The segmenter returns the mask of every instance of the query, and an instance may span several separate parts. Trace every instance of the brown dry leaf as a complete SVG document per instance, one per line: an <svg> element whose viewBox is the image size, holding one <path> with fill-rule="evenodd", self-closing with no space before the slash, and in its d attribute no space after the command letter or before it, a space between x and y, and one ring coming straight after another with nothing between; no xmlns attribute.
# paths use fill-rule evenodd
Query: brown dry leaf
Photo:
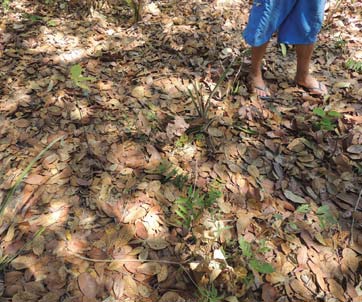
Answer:
<svg viewBox="0 0 362 302"><path fill-rule="evenodd" d="M157 275L157 279L159 283L165 281L167 279L168 275L168 269L167 265L161 265L161 269L159 273Z"/></svg>
<svg viewBox="0 0 362 302"><path fill-rule="evenodd" d="M185 131L189 128L189 124L186 123L183 117L179 116L176 116L174 121L173 123L169 123L166 128L167 137L170 139L172 139L176 136L180 136L185 133Z"/></svg>
<svg viewBox="0 0 362 302"><path fill-rule="evenodd" d="M124 292L125 284L122 278L121 277L117 277L114 279L113 286L113 291L115 295L116 298L119 299L123 296Z"/></svg>
<svg viewBox="0 0 362 302"><path fill-rule="evenodd" d="M144 217L147 213L147 212L144 208L139 205L136 205L129 209L129 213L125 216L124 221L124 223L132 223L139 219Z"/></svg>
<svg viewBox="0 0 362 302"><path fill-rule="evenodd" d="M299 196L288 190L284 190L283 192L286 198L296 203L303 204L303 203L307 203L307 201L303 198Z"/></svg>
<svg viewBox="0 0 362 302"><path fill-rule="evenodd" d="M357 253L353 251L353 250L349 248L345 248L343 251L342 256L343 256L342 263L344 265L350 269L352 273L353 272L356 272L359 265L361 261L361 257L357 255Z"/></svg>
<svg viewBox="0 0 362 302"><path fill-rule="evenodd" d="M341 301L346 301L346 299L344 295L345 290L343 288L336 280L332 279L328 279L328 282L330 291L333 296Z"/></svg>
<svg viewBox="0 0 362 302"><path fill-rule="evenodd" d="M362 152L362 145L353 145L347 148L347 152L355 154L361 154Z"/></svg>
<svg viewBox="0 0 362 302"><path fill-rule="evenodd" d="M258 168L254 165L249 165L247 169L248 173L256 179L260 176L260 173Z"/></svg>
<svg viewBox="0 0 362 302"><path fill-rule="evenodd" d="M90 299L96 298L97 293L98 289L98 285L95 279L91 274L87 273L81 273L78 277L78 284L81 291L87 298L92 298Z"/></svg>
<svg viewBox="0 0 362 302"><path fill-rule="evenodd" d="M124 225L119 232L119 233L115 242L115 247L118 248L127 245L130 240L134 238L135 234L135 226L131 224L127 225Z"/></svg>
<svg viewBox="0 0 362 302"><path fill-rule="evenodd" d="M24 182L28 184L34 185L38 185L42 184L46 181L48 177L42 175L36 174L30 174L25 180L24 178Z"/></svg>
<svg viewBox="0 0 362 302"><path fill-rule="evenodd" d="M146 240L146 241L150 248L154 250L161 250L169 246L169 244L165 239L159 238L150 238Z"/></svg>
<svg viewBox="0 0 362 302"><path fill-rule="evenodd" d="M141 296L146 298L151 296L152 290L150 287L144 284L139 284L138 289L139 293Z"/></svg>
<svg viewBox="0 0 362 302"><path fill-rule="evenodd" d="M327 286L324 279L325 277L325 275L318 265L309 260L308 263L308 265L313 273L316 275L316 280L319 286L323 291L327 292L328 290Z"/></svg>
<svg viewBox="0 0 362 302"><path fill-rule="evenodd" d="M153 262L147 262L137 267L137 272L148 275L156 275L160 273L161 271L161 266L159 263Z"/></svg>
<svg viewBox="0 0 362 302"><path fill-rule="evenodd" d="M295 279L290 282L290 286L303 300L308 301L312 301L313 297L313 295L311 291L299 280L297 279Z"/></svg>
<svg viewBox="0 0 362 302"><path fill-rule="evenodd" d="M142 112L141 110L138 115L137 124L137 128L143 133L148 136L150 135L151 131L151 127L149 122Z"/></svg>
<svg viewBox="0 0 362 302"><path fill-rule="evenodd" d="M127 275L123 277L124 283L124 293L129 297L134 297L138 296L139 292L138 290L138 286L136 282L131 276Z"/></svg>
<svg viewBox="0 0 362 302"><path fill-rule="evenodd" d="M33 255L22 255L24 256L19 256L12 261L11 264L12 267L17 270L20 270L33 267L37 261L36 257Z"/></svg>
<svg viewBox="0 0 362 302"><path fill-rule="evenodd" d="M38 256L40 256L43 252L45 248L45 237L42 235L35 237L32 243L32 245L33 253Z"/></svg>
<svg viewBox="0 0 362 302"><path fill-rule="evenodd" d="M133 88L131 94L134 97L141 100L145 97L145 90L144 86L137 86Z"/></svg>
<svg viewBox="0 0 362 302"><path fill-rule="evenodd" d="M275 288L271 284L267 283L264 283L262 287L262 298L264 302L273 302L277 300L277 292Z"/></svg>
<svg viewBox="0 0 362 302"><path fill-rule="evenodd" d="M185 302L186 300L182 298L179 294L175 292L169 291L170 292L166 292L158 301L159 302Z"/></svg>

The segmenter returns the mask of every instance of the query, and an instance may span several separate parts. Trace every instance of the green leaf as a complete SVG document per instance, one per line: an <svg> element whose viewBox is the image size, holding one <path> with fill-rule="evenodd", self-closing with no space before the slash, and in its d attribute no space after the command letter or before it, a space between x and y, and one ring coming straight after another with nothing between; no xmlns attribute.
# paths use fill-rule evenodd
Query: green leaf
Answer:
<svg viewBox="0 0 362 302"><path fill-rule="evenodd" d="M77 81L81 75L82 71L82 67L78 64L74 65L73 65L70 70L71 76L72 79Z"/></svg>
<svg viewBox="0 0 362 302"><path fill-rule="evenodd" d="M338 112L334 111L329 111L327 114L328 116L333 117L340 118L341 116L342 115Z"/></svg>
<svg viewBox="0 0 362 302"><path fill-rule="evenodd" d="M281 46L281 50L283 57L286 57L287 55L287 48L285 44L283 43L281 43L280 46Z"/></svg>
<svg viewBox="0 0 362 302"><path fill-rule="evenodd" d="M317 215L321 215L325 214L330 213L330 210L328 205L322 205L324 206L320 206L317 210L316 213Z"/></svg>
<svg viewBox="0 0 362 302"><path fill-rule="evenodd" d="M296 211L298 213L303 213L305 214L310 212L311 210L310 206L308 204L304 204L300 206L299 206Z"/></svg>
<svg viewBox="0 0 362 302"><path fill-rule="evenodd" d="M261 261L260 261L256 259L251 259L249 262L250 267L256 271L262 273L266 274L271 273L272 273L275 271L271 264Z"/></svg>
<svg viewBox="0 0 362 302"><path fill-rule="evenodd" d="M318 108L313 109L313 113L321 117L325 117L326 115L325 111L321 108L318 107Z"/></svg>
<svg viewBox="0 0 362 302"><path fill-rule="evenodd" d="M251 258L253 254L252 251L251 244L245 240L241 235L239 238L239 246L244 256L248 258Z"/></svg>

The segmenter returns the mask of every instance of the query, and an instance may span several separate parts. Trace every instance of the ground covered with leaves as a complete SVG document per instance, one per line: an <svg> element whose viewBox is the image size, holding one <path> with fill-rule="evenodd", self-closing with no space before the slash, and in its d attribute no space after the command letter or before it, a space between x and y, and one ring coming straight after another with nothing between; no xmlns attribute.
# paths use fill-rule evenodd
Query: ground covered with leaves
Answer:
<svg viewBox="0 0 362 302"><path fill-rule="evenodd" d="M361 3L353 0L331 1L326 12L326 21L314 54L313 74L328 86L330 95L324 99L314 98L294 85L295 55L293 47L279 46L273 38L265 60L265 76L275 96L273 101L261 101L248 93L246 80L250 51L240 36L248 18L249 1L241 0L152 1L143 8L141 21L134 24L131 10L125 6L103 8L86 15L71 1L11 1L8 11L2 13L0 28L0 165L1 301L159 301L163 302L312 301L362 301L362 198L362 42Z"/></svg>

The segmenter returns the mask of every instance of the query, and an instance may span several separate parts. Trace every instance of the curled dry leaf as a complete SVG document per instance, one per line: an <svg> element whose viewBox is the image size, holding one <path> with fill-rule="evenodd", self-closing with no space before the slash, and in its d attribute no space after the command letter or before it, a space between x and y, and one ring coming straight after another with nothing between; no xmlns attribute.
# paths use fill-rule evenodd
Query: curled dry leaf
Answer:
<svg viewBox="0 0 362 302"><path fill-rule="evenodd" d="M92 299L96 297L97 293L98 285L94 277L90 274L85 272L86 273L81 273L78 277L78 284L80 289L84 296L85 296Z"/></svg>
<svg viewBox="0 0 362 302"><path fill-rule="evenodd" d="M165 240L161 238L149 238L151 239L147 239L147 241L146 241L150 248L154 250L161 250L169 246L169 243Z"/></svg>
<svg viewBox="0 0 362 302"><path fill-rule="evenodd" d="M35 264L37 261L35 256L31 255L22 255L24 256L19 256L12 261L11 264L14 269L19 270L30 268L35 265Z"/></svg>
<svg viewBox="0 0 362 302"><path fill-rule="evenodd" d="M299 196L288 190L284 190L283 192L286 198L296 203L306 203L307 201L303 198Z"/></svg>
<svg viewBox="0 0 362 302"><path fill-rule="evenodd" d="M158 274L157 275L157 279L159 283L165 281L167 279L168 275L168 269L167 265L161 265L161 268Z"/></svg>
<svg viewBox="0 0 362 302"><path fill-rule="evenodd" d="M167 292L160 298L158 302L183 302L187 301L178 294L179 293L168 291L170 292Z"/></svg>
<svg viewBox="0 0 362 302"><path fill-rule="evenodd" d="M147 262L137 267L137 272L148 275L156 275L160 273L161 271L161 266L159 263L153 262Z"/></svg>

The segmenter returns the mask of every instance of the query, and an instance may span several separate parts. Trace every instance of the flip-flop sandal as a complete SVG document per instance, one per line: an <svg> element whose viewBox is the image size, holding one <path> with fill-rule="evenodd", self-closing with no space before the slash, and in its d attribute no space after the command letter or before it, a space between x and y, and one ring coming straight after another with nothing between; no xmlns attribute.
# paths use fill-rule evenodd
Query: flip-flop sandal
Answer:
<svg viewBox="0 0 362 302"><path fill-rule="evenodd" d="M254 90L257 90L262 91L270 95L260 96L258 94L258 97L259 99L268 101L273 100L273 98L270 94L270 92L267 86L262 87L258 86L254 86L253 89ZM255 91L253 92L256 93Z"/></svg>
<svg viewBox="0 0 362 302"><path fill-rule="evenodd" d="M297 83L297 85L305 91L312 96L317 96L322 97L328 94L328 91L325 91L323 88L324 85L325 89L326 89L325 85L318 81L318 87L310 87ZM319 93L315 91L320 91L320 93Z"/></svg>

